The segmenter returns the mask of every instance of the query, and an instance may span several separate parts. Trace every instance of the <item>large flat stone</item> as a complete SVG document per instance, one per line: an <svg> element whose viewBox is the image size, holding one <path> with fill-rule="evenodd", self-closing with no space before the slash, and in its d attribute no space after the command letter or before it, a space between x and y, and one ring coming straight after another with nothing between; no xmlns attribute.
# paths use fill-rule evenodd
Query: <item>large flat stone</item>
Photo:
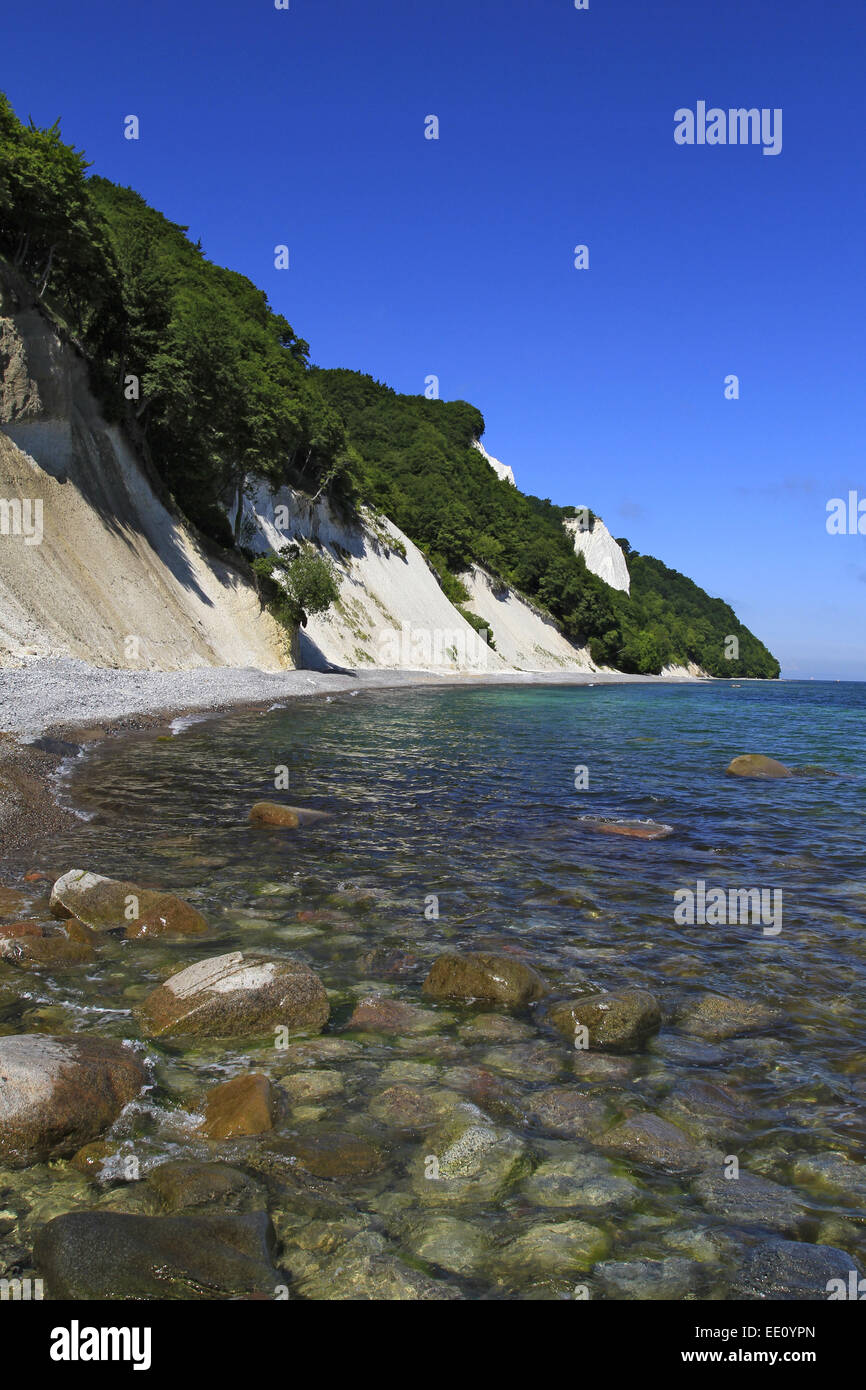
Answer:
<svg viewBox="0 0 866 1390"><path fill-rule="evenodd" d="M152 1036L224 1036L255 1035L283 1025L291 1031L319 1031L327 1021L330 1010L324 986L312 970L298 960L235 952L206 959L176 973L149 995L138 1011L144 1029Z"/></svg>

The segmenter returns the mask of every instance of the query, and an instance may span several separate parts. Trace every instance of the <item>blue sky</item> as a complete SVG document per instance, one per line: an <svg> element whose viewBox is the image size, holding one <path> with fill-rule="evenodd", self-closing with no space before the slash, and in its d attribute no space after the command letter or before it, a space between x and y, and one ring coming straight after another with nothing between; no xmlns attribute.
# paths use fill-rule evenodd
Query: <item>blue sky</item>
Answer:
<svg viewBox="0 0 866 1390"><path fill-rule="evenodd" d="M65 138L86 150L96 172L139 190L152 205L188 227L212 259L248 274L311 345L313 361L365 370L399 390L415 393L435 373L444 397L469 399L485 413L487 450L513 467L520 487L559 502L591 505L613 530L726 599L780 658L784 675L866 679L866 537L827 535L826 502L853 489L866 499L863 435L866 312L863 265L866 11L861 0L730 0L722 7L685 0L591 0L587 12L564 0L295 0L285 12L268 0L152 0L140 7L109 0L47 1L6 15L0 81L19 115L45 125L60 115ZM710 106L783 109L783 152L770 158L755 146L677 146L673 112L702 100ZM122 138L127 114L141 118L140 141ZM740 379L740 400L725 400L724 380L732 372ZM277 243L290 247L291 269L273 269ZM590 246L589 271L572 266L576 244ZM424 139L425 116L439 116L440 140Z"/></svg>

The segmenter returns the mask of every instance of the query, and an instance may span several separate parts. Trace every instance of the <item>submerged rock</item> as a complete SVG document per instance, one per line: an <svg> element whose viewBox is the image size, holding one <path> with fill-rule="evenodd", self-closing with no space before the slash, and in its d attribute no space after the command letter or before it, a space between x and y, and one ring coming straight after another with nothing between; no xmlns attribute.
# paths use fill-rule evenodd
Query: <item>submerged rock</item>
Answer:
<svg viewBox="0 0 866 1390"><path fill-rule="evenodd" d="M287 1254L298 1294L308 1300L404 1301L457 1300L461 1296L459 1291L412 1268L390 1252L384 1239L376 1232L362 1232L341 1245L328 1259L323 1260L312 1255L297 1258L290 1250Z"/></svg>
<svg viewBox="0 0 866 1390"><path fill-rule="evenodd" d="M294 1158L299 1166L314 1176L322 1178L343 1178L371 1176L384 1168L384 1157L377 1146L361 1136L344 1131L318 1131L278 1141L273 1144L274 1151L287 1154Z"/></svg>
<svg viewBox="0 0 866 1390"><path fill-rule="evenodd" d="M773 1238L748 1251L742 1261L737 1282L737 1296L747 1299L826 1301L833 1292L841 1292L838 1280L845 1289L854 1275L855 1282L862 1277L862 1270L852 1256L835 1247Z"/></svg>
<svg viewBox="0 0 866 1390"><path fill-rule="evenodd" d="M483 1055L482 1060L485 1067L520 1080L552 1081L563 1072L563 1059L560 1051L542 1042L515 1044L490 1048Z"/></svg>
<svg viewBox="0 0 866 1390"><path fill-rule="evenodd" d="M608 1159L592 1154L547 1159L539 1166L521 1188L521 1196L534 1205L543 1207L560 1208L584 1207L605 1208L629 1202L638 1195L637 1184L617 1174L614 1166Z"/></svg>
<svg viewBox="0 0 866 1390"><path fill-rule="evenodd" d="M134 883L110 879L81 869L71 869L54 882L51 894L51 908L57 917L71 915L96 931L111 931L123 929L129 939L167 936L198 936L208 931L206 919L195 908L174 895L142 888Z"/></svg>
<svg viewBox="0 0 866 1390"><path fill-rule="evenodd" d="M28 1164L72 1155L85 1144L98 1138L117 1118L124 1106L139 1093L146 1080L146 1071L137 1056L122 1043L83 1036L50 1036L41 1033L0 1037L0 1158L15 1164Z"/></svg>
<svg viewBox="0 0 866 1390"><path fill-rule="evenodd" d="M662 1116L683 1127L699 1138L707 1140L720 1139L721 1135L737 1135L742 1132L745 1118L745 1107L728 1087L700 1081L685 1081L676 1086L668 1095L659 1110Z"/></svg>
<svg viewBox="0 0 866 1390"><path fill-rule="evenodd" d="M679 1015L678 1026L685 1033L699 1036L707 1041L716 1042L768 1030L782 1021L783 1017L781 1011L761 1003L713 994L706 994L694 1004L686 1007Z"/></svg>
<svg viewBox="0 0 866 1390"><path fill-rule="evenodd" d="M98 1177L106 1160L112 1157L117 1152L116 1145L103 1141L94 1141L80 1148L70 1160L70 1166L89 1177Z"/></svg>
<svg viewBox="0 0 866 1390"><path fill-rule="evenodd" d="M0 886L0 914L7 915L22 913L31 908L31 898L27 893L11 888Z"/></svg>
<svg viewBox="0 0 866 1390"><path fill-rule="evenodd" d="M838 1195L866 1204L866 1164L854 1161L834 1152L825 1152L819 1154L798 1156L792 1164L792 1173L797 1182L816 1186Z"/></svg>
<svg viewBox="0 0 866 1390"><path fill-rule="evenodd" d="M257 1293L272 1297L282 1279L272 1264L277 1239L266 1212L211 1214L191 1216L140 1216L101 1211L74 1211L51 1220L38 1233L34 1249L34 1264L46 1281L49 1297L55 1300L105 1300L191 1298L211 1299Z"/></svg>
<svg viewBox="0 0 866 1390"><path fill-rule="evenodd" d="M600 1228L579 1220L563 1220L540 1223L531 1227L505 1246L500 1253L498 1263L507 1276L528 1276L567 1277L577 1272L587 1271L610 1251L610 1237Z"/></svg>
<svg viewBox="0 0 866 1390"><path fill-rule="evenodd" d="M7 935L0 927L0 958L22 969L35 968L61 968L92 963L97 958L93 946L84 941L70 939L61 932L49 934L27 931L17 935ZM29 926L32 924L17 924L21 926Z"/></svg>
<svg viewBox="0 0 866 1390"><path fill-rule="evenodd" d="M532 1169L532 1157L524 1142L508 1130L494 1124L474 1105L466 1103L459 1105L425 1140L412 1168L412 1186L417 1195L430 1202L494 1202Z"/></svg>
<svg viewBox="0 0 866 1390"><path fill-rule="evenodd" d="M334 1069L320 1068L296 1072L284 1077L280 1084L280 1089L284 1091L292 1103L297 1104L322 1100L341 1093L345 1087L342 1073Z"/></svg>
<svg viewBox="0 0 866 1390"><path fill-rule="evenodd" d="M724 1218L732 1225L756 1225L787 1235L801 1235L809 1221L809 1214L795 1193L779 1184L743 1171L738 1178L725 1178L721 1172L701 1174L692 1184L692 1191L705 1208L713 1214Z"/></svg>
<svg viewBox="0 0 866 1390"><path fill-rule="evenodd" d="M707 1148L700 1146L681 1129L651 1112L633 1115L612 1129L604 1136L603 1147L634 1161L674 1173L697 1172L722 1156Z"/></svg>
<svg viewBox="0 0 866 1390"><path fill-rule="evenodd" d="M273 1104L271 1085L267 1077L261 1074L250 1074L237 1077L214 1088L207 1096L204 1122L201 1127L204 1134L210 1139L224 1139L251 1136L264 1133L271 1129Z"/></svg>
<svg viewBox="0 0 866 1390"><path fill-rule="evenodd" d="M733 759L726 770L726 775L748 778L767 779L789 778L793 775L792 771L783 764L771 758L761 755L739 755Z"/></svg>
<svg viewBox="0 0 866 1390"><path fill-rule="evenodd" d="M516 1006L526 1004L542 997L546 990L545 982L534 969L520 961L507 956L481 952L447 953L436 958L422 987L424 993L436 998L451 998Z"/></svg>
<svg viewBox="0 0 866 1390"><path fill-rule="evenodd" d="M296 829L302 825L332 819L329 813L307 808L293 807L267 801L254 803L250 811L249 815L250 823L292 829Z"/></svg>
<svg viewBox="0 0 866 1390"><path fill-rule="evenodd" d="M450 1272L462 1275L471 1275L482 1267L487 1258L488 1242L483 1230L478 1226L445 1213L428 1214L409 1232L405 1243L411 1254L427 1263L436 1265Z"/></svg>
<svg viewBox="0 0 866 1390"><path fill-rule="evenodd" d="M446 1023L452 1021L449 1017L385 995L371 995L359 1001L345 1027L349 1030L405 1035L437 1031Z"/></svg>
<svg viewBox="0 0 866 1390"><path fill-rule="evenodd" d="M589 1048L602 1051L631 1052L639 1050L659 1029L661 1021L660 1007L654 996L647 991L639 989L627 989L592 995L553 1005L549 1015L551 1023L563 1035L574 1038L579 1027L587 1030Z"/></svg>
<svg viewBox="0 0 866 1390"><path fill-rule="evenodd" d="M658 1260L646 1259L631 1261L603 1261L596 1266L592 1273L599 1281L607 1297L619 1300L647 1301L692 1299L700 1293L705 1277L700 1263L681 1256L671 1256Z"/></svg>
<svg viewBox="0 0 866 1390"><path fill-rule="evenodd" d="M326 992L317 975L304 964L291 958L274 958L235 951L219 957L207 958L176 973L146 998L139 1011L143 1027L152 1036L232 1036L257 1034L282 1025L290 1030L320 1031L330 1014Z"/></svg>
<svg viewBox="0 0 866 1390"><path fill-rule="evenodd" d="M604 1102L587 1090L580 1090L575 1087L552 1087L535 1093L532 1098L531 1118L539 1127L557 1135L579 1137L591 1137L601 1133L608 1122L608 1108Z"/></svg>
<svg viewBox="0 0 866 1390"><path fill-rule="evenodd" d="M43 937L46 931L40 922L32 920L24 920L14 923L0 924L0 945L4 938L11 939L29 936L34 937Z"/></svg>
<svg viewBox="0 0 866 1390"><path fill-rule="evenodd" d="M306 1068L322 1061L337 1059L355 1059L363 1054L363 1047L353 1040L330 1036L323 1036L296 1042L281 1050L281 1055L284 1061L295 1067Z"/></svg>
<svg viewBox="0 0 866 1390"><path fill-rule="evenodd" d="M435 1091L420 1089L404 1084L396 1084L373 1096L369 1105L369 1113L376 1119L392 1128L410 1130L427 1128L441 1118L444 1104Z"/></svg>
<svg viewBox="0 0 866 1390"><path fill-rule="evenodd" d="M150 1170L144 1179L163 1211L170 1213L200 1206L217 1206L222 1210L254 1206L263 1207L265 1199L264 1189L241 1171L226 1164L179 1159L165 1162Z"/></svg>
<svg viewBox="0 0 866 1390"><path fill-rule="evenodd" d="M507 1015L483 1013L472 1018L458 1029L458 1036L467 1043L489 1042L495 1044L525 1042L533 1039L534 1031L531 1026Z"/></svg>
<svg viewBox="0 0 866 1390"><path fill-rule="evenodd" d="M570 1069L577 1077L589 1081L620 1083L629 1081L635 1074L639 1064L631 1054L593 1053L586 1050L573 1049L570 1061Z"/></svg>
<svg viewBox="0 0 866 1390"><path fill-rule="evenodd" d="M580 823L593 831L636 839L654 841L673 835L673 827L664 823L655 822L650 819L621 819L598 816L585 815L580 817Z"/></svg>

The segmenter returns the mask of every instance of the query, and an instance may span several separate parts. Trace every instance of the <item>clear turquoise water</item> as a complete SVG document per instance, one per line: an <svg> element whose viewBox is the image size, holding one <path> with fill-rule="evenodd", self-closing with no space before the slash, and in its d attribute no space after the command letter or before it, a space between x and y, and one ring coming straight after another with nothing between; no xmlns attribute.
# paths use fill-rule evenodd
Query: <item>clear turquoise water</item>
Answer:
<svg viewBox="0 0 866 1390"><path fill-rule="evenodd" d="M456 1067L483 1067L501 1089L497 1119L526 1139L537 1159L594 1151L594 1144L551 1134L532 1122L533 1099L550 1084L589 1086L610 1108L612 1122L636 1111L663 1113L671 1093L694 1080L729 1087L745 1110L733 1149L745 1169L788 1185L809 1208L806 1236L864 1256L866 1213L853 1196L795 1179L797 1156L834 1151L862 1162L866 1068L863 1056L866 961L866 686L840 683L726 684L708 686L618 686L424 690L342 696L200 722L167 740L165 730L102 745L77 764L65 792L92 819L12 866L58 873L73 865L170 889L196 903L214 925L206 942L140 945L108 942L97 966L53 977L0 968L0 1028L138 1035L130 1008L172 968L238 947L299 955L319 973L332 997L331 1035L338 1036L358 997L378 987L415 1004L429 963L442 949L516 950L538 967L558 995L637 984L658 995L666 1021L657 1040L610 1075L575 1076L576 1059L566 1043L529 1014L533 1056L517 1040L496 1054L465 1030L477 1010L448 1005L440 1031L407 1039L363 1035L361 1054L322 1062L344 1073L344 1091L324 1103L320 1117L288 1116L286 1133L323 1124L367 1134L388 1156L383 1175L337 1188L353 1209L385 1231L395 1253L415 1261L413 1227L426 1216L406 1176L423 1137L394 1131L369 1113L385 1067L405 1059L430 1064L430 1086L461 1091ZM553 1216L587 1219L608 1231L613 1259L657 1258L685 1252L705 1263L704 1297L731 1297L738 1256L762 1231L708 1214L683 1181L648 1164L618 1166L635 1184L635 1197L619 1211L556 1210ZM278 1077L291 1068L262 1044L150 1048L159 1086L119 1134L146 1168L166 1157L214 1155L193 1136L193 1117L209 1084L250 1066ZM499 1202L459 1211L483 1230L491 1254L470 1277L421 1261L422 1269L476 1297L568 1296L568 1279L506 1272L499 1253L517 1228L552 1215L525 1202L518 1186ZM782 933L770 939L755 925L677 926L673 893L701 879L712 886L780 888L785 902ZM758 1035L705 1044L677 1029L678 1014L708 991L770 1004L782 1010L783 1022ZM251 828L246 819L250 803L263 797L331 810L334 820L293 834ZM729 760L742 752L764 752L792 766L818 765L839 775L760 783L724 777ZM648 817L674 827L667 839L649 843L594 833L582 816ZM50 1179L37 1169L29 1177L51 1215L88 1195L62 1164ZM346 920L299 920L298 913L337 907ZM274 792L275 768L289 767L290 790ZM577 765L588 768L588 789L573 786ZM430 894L438 896L439 920L424 917Z"/></svg>

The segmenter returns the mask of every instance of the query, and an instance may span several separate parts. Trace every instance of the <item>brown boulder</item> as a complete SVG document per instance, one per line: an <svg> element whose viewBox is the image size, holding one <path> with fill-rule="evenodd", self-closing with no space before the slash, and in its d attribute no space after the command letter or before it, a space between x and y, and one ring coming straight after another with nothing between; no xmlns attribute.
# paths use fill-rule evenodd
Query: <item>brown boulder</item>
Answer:
<svg viewBox="0 0 866 1390"><path fill-rule="evenodd" d="M330 819L329 813L307 808L293 807L267 801L262 801L254 804L250 811L249 818L253 824L292 829L296 829L302 825Z"/></svg>
<svg viewBox="0 0 866 1390"><path fill-rule="evenodd" d="M264 1033L282 1025L292 1031L321 1031L331 1012L323 985L313 971L298 960L235 952L202 960L173 975L146 998L139 1010L143 1027L152 1036L204 1036L223 1037Z"/></svg>
<svg viewBox="0 0 866 1390"><path fill-rule="evenodd" d="M132 1050L119 1042L85 1036L51 1036L40 1033L0 1037L0 1156L8 1162L28 1164L75 1154L82 1146L100 1137L118 1116L125 1105L138 1094L146 1080L145 1068Z"/></svg>
<svg viewBox="0 0 866 1390"><path fill-rule="evenodd" d="M260 1073L237 1077L214 1088L207 1097L202 1131L211 1139L223 1139L257 1135L272 1129L272 1094L269 1079Z"/></svg>
<svg viewBox="0 0 866 1390"><path fill-rule="evenodd" d="M132 882L115 880L74 868L64 874L52 886L51 907L56 916L71 915L96 931L115 931L122 928L129 939L149 938L167 935L187 936L204 934L207 930L207 922L201 913L175 895L143 888Z"/></svg>
<svg viewBox="0 0 866 1390"><path fill-rule="evenodd" d="M783 764L771 758L761 755L741 755L734 758L726 769L726 775L748 778L765 779L780 779L792 777L793 773Z"/></svg>
<svg viewBox="0 0 866 1390"><path fill-rule="evenodd" d="M523 1005L540 998L546 991L545 982L535 970L518 960L502 955L480 952L446 953L436 959L422 986L424 993L436 998L453 998L514 1006Z"/></svg>

